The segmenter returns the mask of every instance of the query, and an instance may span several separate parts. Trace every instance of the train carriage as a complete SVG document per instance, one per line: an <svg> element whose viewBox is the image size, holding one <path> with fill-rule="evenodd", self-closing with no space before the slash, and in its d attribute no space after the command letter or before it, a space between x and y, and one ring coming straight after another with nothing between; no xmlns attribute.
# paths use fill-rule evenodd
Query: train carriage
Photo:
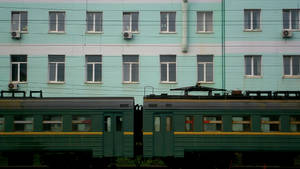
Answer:
<svg viewBox="0 0 300 169"><path fill-rule="evenodd" d="M60 156L67 155L61 159L64 161L71 155L76 157L72 159L89 157L92 158L118 157L133 157L134 153L134 138L133 134L134 126L134 98L109 98L104 98L0 98L0 151L3 156L8 158L17 159L16 155L22 153L31 156L37 156L47 162L55 161ZM10 159L6 160L9 164Z"/></svg>

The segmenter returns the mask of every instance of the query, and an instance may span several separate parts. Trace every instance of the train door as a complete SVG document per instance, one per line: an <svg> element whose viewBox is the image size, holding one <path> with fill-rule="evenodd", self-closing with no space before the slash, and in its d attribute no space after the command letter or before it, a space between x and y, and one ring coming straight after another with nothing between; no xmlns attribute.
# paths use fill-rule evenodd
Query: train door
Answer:
<svg viewBox="0 0 300 169"><path fill-rule="evenodd" d="M173 155L173 125L172 120L173 122L172 114L170 113L156 113L158 114L154 114L154 146L154 155L164 157Z"/></svg>
<svg viewBox="0 0 300 169"><path fill-rule="evenodd" d="M104 156L108 157L117 156L122 156L123 148L123 117L121 113L106 113L104 116Z"/></svg>

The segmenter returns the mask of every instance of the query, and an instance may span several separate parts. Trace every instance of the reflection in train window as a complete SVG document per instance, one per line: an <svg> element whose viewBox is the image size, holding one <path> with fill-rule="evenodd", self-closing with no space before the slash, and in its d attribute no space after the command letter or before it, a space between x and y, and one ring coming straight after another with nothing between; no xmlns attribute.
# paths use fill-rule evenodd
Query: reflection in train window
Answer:
<svg viewBox="0 0 300 169"><path fill-rule="evenodd" d="M91 129L91 118L89 116L83 115L78 116L80 115L76 116L73 116L72 119L72 131L90 131Z"/></svg>
<svg viewBox="0 0 300 169"><path fill-rule="evenodd" d="M62 126L63 122L62 121L62 116L56 115L47 115L43 117L43 131L62 131Z"/></svg>
<svg viewBox="0 0 300 169"><path fill-rule="evenodd" d="M160 117L156 116L155 118L154 116L154 131L156 132L160 132L160 128L161 124L160 125L161 121L160 123Z"/></svg>
<svg viewBox="0 0 300 169"><path fill-rule="evenodd" d="M264 132L270 132L279 131L280 129L280 125L279 116L264 116L262 117L261 118L261 131Z"/></svg>
<svg viewBox="0 0 300 169"><path fill-rule="evenodd" d="M121 116L117 116L116 119L116 131L122 131L122 127L123 119Z"/></svg>
<svg viewBox="0 0 300 169"><path fill-rule="evenodd" d="M14 117L14 130L17 131L25 131L30 132L28 131L33 131L33 116L29 115L18 115Z"/></svg>
<svg viewBox="0 0 300 169"><path fill-rule="evenodd" d="M185 131L189 132L193 132L194 130L194 117L192 116L185 116Z"/></svg>
<svg viewBox="0 0 300 169"><path fill-rule="evenodd" d="M167 118L166 116L166 131L168 132L172 131L172 117L168 116Z"/></svg>
<svg viewBox="0 0 300 169"><path fill-rule="evenodd" d="M291 116L290 119L290 128L292 132L300 132L300 116Z"/></svg>
<svg viewBox="0 0 300 169"><path fill-rule="evenodd" d="M205 116L203 117L204 131L222 131L222 117L220 116Z"/></svg>
<svg viewBox="0 0 300 169"><path fill-rule="evenodd" d="M240 132L245 131L251 131L251 129L250 124L251 124L250 120L250 116L235 116L233 117L232 118L232 131Z"/></svg>
<svg viewBox="0 0 300 169"><path fill-rule="evenodd" d="M111 116L105 116L104 119L104 131L107 132L111 132Z"/></svg>

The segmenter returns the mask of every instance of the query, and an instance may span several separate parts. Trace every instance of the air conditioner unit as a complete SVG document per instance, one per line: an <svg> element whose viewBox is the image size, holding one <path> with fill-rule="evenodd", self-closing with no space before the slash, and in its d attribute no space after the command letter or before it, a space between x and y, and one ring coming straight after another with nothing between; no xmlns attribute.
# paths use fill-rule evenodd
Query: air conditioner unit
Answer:
<svg viewBox="0 0 300 169"><path fill-rule="evenodd" d="M130 32L123 32L123 38L126 39L132 39L133 37L132 33Z"/></svg>
<svg viewBox="0 0 300 169"><path fill-rule="evenodd" d="M18 90L18 86L19 88L18 84L13 83L9 83L8 86L9 90Z"/></svg>
<svg viewBox="0 0 300 169"><path fill-rule="evenodd" d="M14 39L21 39L21 33L19 32L11 32L11 37Z"/></svg>
<svg viewBox="0 0 300 169"><path fill-rule="evenodd" d="M289 30L283 30L282 33L282 37L284 38L288 38L292 37L292 34L293 32Z"/></svg>

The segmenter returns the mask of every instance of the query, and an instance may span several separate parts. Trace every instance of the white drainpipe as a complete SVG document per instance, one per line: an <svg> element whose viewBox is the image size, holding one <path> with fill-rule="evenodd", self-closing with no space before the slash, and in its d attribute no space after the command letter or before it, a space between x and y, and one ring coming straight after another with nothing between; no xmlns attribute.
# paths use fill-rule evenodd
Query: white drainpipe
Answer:
<svg viewBox="0 0 300 169"><path fill-rule="evenodd" d="M188 51L187 36L188 22L187 24L188 16L188 0L183 0L182 5L182 17L183 21L181 22L183 23L182 26L182 32L183 30L182 35L182 51L183 53L187 53Z"/></svg>

